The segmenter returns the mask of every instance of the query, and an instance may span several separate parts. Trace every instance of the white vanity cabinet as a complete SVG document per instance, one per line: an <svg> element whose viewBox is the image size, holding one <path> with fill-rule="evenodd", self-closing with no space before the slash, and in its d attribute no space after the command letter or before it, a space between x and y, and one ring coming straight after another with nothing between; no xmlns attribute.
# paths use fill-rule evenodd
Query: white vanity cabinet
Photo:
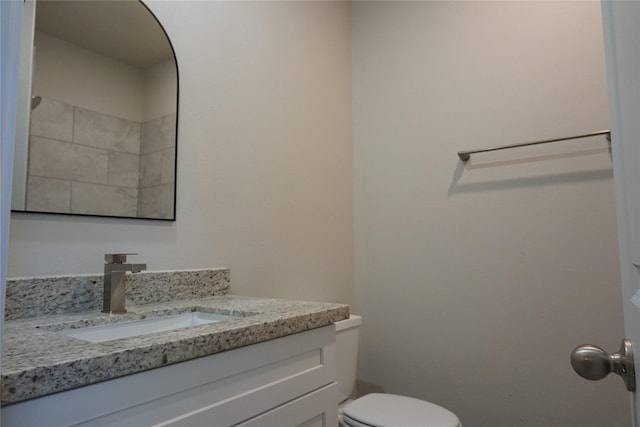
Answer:
<svg viewBox="0 0 640 427"><path fill-rule="evenodd" d="M6 406L1 409L2 426L48 427L76 425L87 426L126 426L217 427L232 426L255 427L337 427L337 410L335 328L331 325L324 327L124 377Z"/></svg>

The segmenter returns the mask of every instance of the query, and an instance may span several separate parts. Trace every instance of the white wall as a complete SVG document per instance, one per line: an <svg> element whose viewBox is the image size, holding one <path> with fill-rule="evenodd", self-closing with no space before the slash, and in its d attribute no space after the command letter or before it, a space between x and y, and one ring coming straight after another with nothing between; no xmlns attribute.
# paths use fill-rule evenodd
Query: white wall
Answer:
<svg viewBox="0 0 640 427"><path fill-rule="evenodd" d="M13 161L13 174L11 200L11 207L24 207L26 202L26 184L28 153L28 144L29 124L31 108L31 85L33 69L33 63L32 58L19 55L19 69L16 114L15 139ZM29 51L33 45L35 21L35 0L25 0L22 12L20 42L20 52Z"/></svg>
<svg viewBox="0 0 640 427"><path fill-rule="evenodd" d="M33 93L106 114L139 122L147 121L170 114L175 113L177 86L175 63L172 58L145 69L141 69L81 47L37 30L35 36L35 57L33 87Z"/></svg>
<svg viewBox="0 0 640 427"><path fill-rule="evenodd" d="M150 270L225 266L231 268L232 290L236 294L353 302L353 194L352 185L350 29L348 4L332 2L156 2L147 3L164 26L177 52L180 80L178 147L177 222L163 222L17 214L12 215L8 276L101 272L104 253L115 251L138 252L137 261L146 262Z"/></svg>
<svg viewBox="0 0 640 427"><path fill-rule="evenodd" d="M132 66L86 49L37 30L35 36L35 52L33 84L33 95L43 96L95 111L134 121L140 122L144 121L144 71Z"/></svg>
<svg viewBox="0 0 640 427"><path fill-rule="evenodd" d="M474 156L465 168L458 159L456 151L588 132L608 128L607 100L600 6L597 2L355 2L352 6L353 60L353 111L355 158L356 311L364 315L360 378L394 392L431 400L455 411L466 427L630 426L627 393L617 375L600 382L587 382L573 373L568 360L572 348L587 341L614 351L623 337L611 162L604 137Z"/></svg>
<svg viewBox="0 0 640 427"><path fill-rule="evenodd" d="M360 377L387 390L425 398L452 408L468 427L629 426L626 393L619 378L590 383L572 373L567 357L574 346L588 341L616 350L622 333L613 193L609 155L601 139L476 156L465 169L456 158L456 150L585 132L608 127L600 14L598 3L452 2L358 2L353 5L351 28L348 4L332 2L157 2L149 3L175 44L180 72L180 105L177 218L175 223L12 214L8 276L99 272L105 251L135 251L151 270L221 266L231 267L232 291L238 294L353 302L352 137L355 145L356 307L364 319Z"/></svg>
<svg viewBox="0 0 640 427"><path fill-rule="evenodd" d="M143 121L147 121L167 115L176 113L176 93L178 93L178 84L175 61L172 59L168 59L144 70L144 114Z"/></svg>

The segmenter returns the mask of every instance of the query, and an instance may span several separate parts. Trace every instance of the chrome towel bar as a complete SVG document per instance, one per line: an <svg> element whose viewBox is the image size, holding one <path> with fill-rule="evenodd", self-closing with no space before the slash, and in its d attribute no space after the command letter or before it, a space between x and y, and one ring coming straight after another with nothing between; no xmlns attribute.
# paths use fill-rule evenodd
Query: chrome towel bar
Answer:
<svg viewBox="0 0 640 427"><path fill-rule="evenodd" d="M481 153L494 151L515 148L536 145L555 142L578 139L602 135L607 135L607 140L610 141L610 130L604 130L580 135L567 137L543 140L508 145L491 147L487 148L473 150L459 151L458 154L459 158L464 162L469 161L471 154Z"/></svg>

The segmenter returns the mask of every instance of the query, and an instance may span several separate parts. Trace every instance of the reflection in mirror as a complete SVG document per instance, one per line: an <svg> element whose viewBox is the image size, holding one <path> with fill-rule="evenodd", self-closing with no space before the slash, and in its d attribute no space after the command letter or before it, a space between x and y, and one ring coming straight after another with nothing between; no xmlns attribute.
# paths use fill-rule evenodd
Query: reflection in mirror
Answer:
<svg viewBox="0 0 640 427"><path fill-rule="evenodd" d="M31 111L27 154L22 168L17 154L14 177L14 191L22 191L13 198L13 210L21 211L174 220L177 111L177 65L170 42L157 20L142 3L136 0L114 1L67 1L37 0L35 8L35 27L33 53L32 90L28 105Z"/></svg>

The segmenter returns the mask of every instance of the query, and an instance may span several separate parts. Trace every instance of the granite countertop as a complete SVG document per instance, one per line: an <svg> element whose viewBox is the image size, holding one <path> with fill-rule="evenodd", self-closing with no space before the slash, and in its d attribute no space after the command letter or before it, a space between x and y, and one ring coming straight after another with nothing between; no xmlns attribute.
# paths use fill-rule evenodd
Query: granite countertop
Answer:
<svg viewBox="0 0 640 427"><path fill-rule="evenodd" d="M3 335L2 378L2 406L163 366L277 338L332 324L349 316L349 305L270 299L223 295L202 298L127 306L129 313L122 315L111 315L93 311L78 313L24 318L5 321ZM191 311L202 311L239 316L233 319L210 324L98 343L94 343L58 334L59 330L153 317L159 315L179 314Z"/></svg>

